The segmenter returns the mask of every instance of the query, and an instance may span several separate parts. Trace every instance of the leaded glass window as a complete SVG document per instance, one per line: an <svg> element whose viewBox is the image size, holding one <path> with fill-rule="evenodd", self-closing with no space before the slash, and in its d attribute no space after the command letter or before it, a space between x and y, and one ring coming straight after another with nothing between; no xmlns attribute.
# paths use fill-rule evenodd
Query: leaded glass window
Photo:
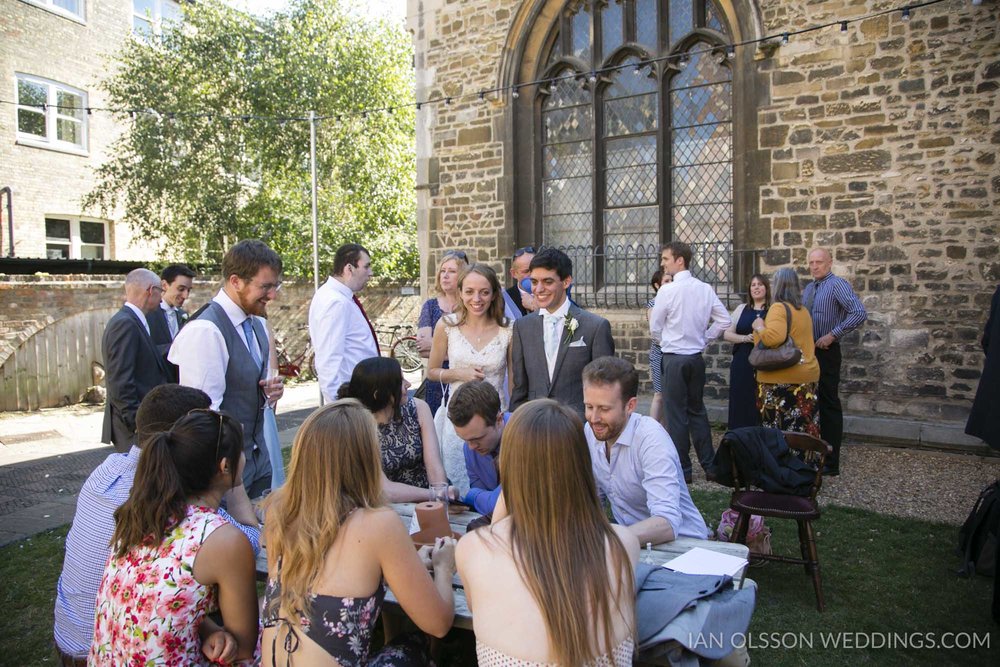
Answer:
<svg viewBox="0 0 1000 667"><path fill-rule="evenodd" d="M647 280L648 276L635 275L634 265L616 259L616 253L634 253L671 239L693 243L702 260L701 274L714 281L726 279L727 256L712 249L732 249L733 226L732 67L723 47L732 40L724 14L713 0L569 0L541 61L547 63L543 77L551 83L538 88L541 130L539 210L543 245L594 249L585 266L575 265L574 280L583 289ZM662 59L639 68L639 62Z"/></svg>

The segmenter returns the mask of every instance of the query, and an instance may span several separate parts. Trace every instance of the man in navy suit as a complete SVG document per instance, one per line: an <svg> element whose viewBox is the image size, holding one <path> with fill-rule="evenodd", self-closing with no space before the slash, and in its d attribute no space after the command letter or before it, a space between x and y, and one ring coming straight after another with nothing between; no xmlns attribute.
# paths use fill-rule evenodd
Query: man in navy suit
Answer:
<svg viewBox="0 0 1000 667"><path fill-rule="evenodd" d="M162 300L157 308L150 312L146 316L152 338L157 348L165 360L173 340L190 317L182 307L190 294L195 273L185 264L171 264L160 273L160 285L162 289ZM177 367L168 362L167 366L171 376L171 382L177 382L179 377Z"/></svg>
<svg viewBox="0 0 1000 667"><path fill-rule="evenodd" d="M155 386L169 382L170 375L163 357L158 351L151 337L146 315L159 307L163 290L158 276L147 269L135 269L127 275L125 282L125 304L108 322L102 340L102 353L105 365L107 396L101 442L112 443L119 452L128 452L136 435L135 416L142 398Z"/></svg>

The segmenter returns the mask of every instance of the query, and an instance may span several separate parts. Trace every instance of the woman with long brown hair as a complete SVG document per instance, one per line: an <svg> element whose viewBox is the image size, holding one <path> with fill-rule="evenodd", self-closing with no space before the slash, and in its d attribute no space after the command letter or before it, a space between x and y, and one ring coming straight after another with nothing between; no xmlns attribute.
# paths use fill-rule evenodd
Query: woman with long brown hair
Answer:
<svg viewBox="0 0 1000 667"><path fill-rule="evenodd" d="M510 383L509 372L510 345L512 338L512 324L505 316L501 285L493 269L484 264L473 264L465 269L459 277L458 290L460 298L453 313L442 317L435 329L429 363L428 380L449 384L449 392L453 392L466 381L485 380L494 386L501 397L502 409L506 409L507 399L506 383ZM442 458L449 480L463 494L469 490L469 484L462 447L463 443L445 415L447 405L443 402L435 419L442 448ZM443 367L446 360L450 367Z"/></svg>
<svg viewBox="0 0 1000 667"><path fill-rule="evenodd" d="M454 540L440 539L433 550L426 548L418 553L397 514L383 503L377 426L371 413L356 399L342 399L318 409L305 420L296 435L286 484L265 500L269 579L264 597L262 649L262 665L282 664L361 666L428 664L421 636L407 635L389 643L375 654L371 650L371 637L388 585L406 614L422 631L441 637L451 628L454 612L452 581L454 570ZM434 580L427 574L427 566L433 566Z"/></svg>
<svg viewBox="0 0 1000 667"><path fill-rule="evenodd" d="M97 597L94 638L88 665L165 664L203 665L252 658L257 642L257 606L254 556L248 539L216 512L225 492L241 483L243 463L243 431L238 421L222 413L200 408L179 419L169 431L154 435L143 448L128 501L115 511L116 527L112 541L113 549ZM206 616L217 609L221 612L225 628L217 626Z"/></svg>
<svg viewBox="0 0 1000 667"><path fill-rule="evenodd" d="M633 572L639 550L638 539L624 527L611 525L600 506L582 423L573 411L548 398L529 402L514 412L505 429L499 465L504 508L499 506L492 525L464 536L455 555L473 618L479 667L553 664L571 667L599 664L623 667L632 664L635 625Z"/></svg>

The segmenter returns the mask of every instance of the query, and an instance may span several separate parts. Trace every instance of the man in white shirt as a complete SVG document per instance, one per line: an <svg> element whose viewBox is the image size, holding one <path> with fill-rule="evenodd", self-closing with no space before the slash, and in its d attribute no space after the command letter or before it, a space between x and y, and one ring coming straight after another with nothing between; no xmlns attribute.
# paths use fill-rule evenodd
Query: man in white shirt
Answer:
<svg viewBox="0 0 1000 667"><path fill-rule="evenodd" d="M365 287L372 275L370 254L362 245L350 243L342 246L336 251L331 276L317 291L311 302L308 317L310 335L315 353L315 365L322 395L326 401L336 400L341 385L349 381L357 363L367 358L381 355L374 329L356 294Z"/></svg>
<svg viewBox="0 0 1000 667"><path fill-rule="evenodd" d="M210 396L212 409L221 409L240 421L244 430L244 450L246 461L243 477L248 495L253 499L271 487L271 466L263 435L263 411L265 400L273 405L284 394L281 376L268 379L269 339L262 317L266 315L266 304L276 296L281 284L282 261L276 253L260 240L241 240L227 252L222 263L224 282L221 290L196 318L183 327L171 347L168 360L179 367L180 384L200 389Z"/></svg>
<svg viewBox="0 0 1000 667"><path fill-rule="evenodd" d="M712 463L714 455L711 433L703 398L705 379L705 364L702 353L708 342L718 337L731 323L730 315L711 286L695 278L690 271L692 253L690 245L672 241L661 248L661 268L673 277L673 281L659 288L649 319L652 339L660 341L662 353L662 387L668 431L678 451L686 483L691 481L692 467L689 451L693 441L698 459L707 476L712 477Z"/></svg>
<svg viewBox="0 0 1000 667"><path fill-rule="evenodd" d="M586 418L585 434L591 455L592 467L600 497L609 501L615 521L628 527L638 538L641 544L670 542L679 537L707 538L707 526L692 500L683 476L679 457L669 435L655 419L635 413L639 377L631 363L616 357L602 357L591 362L583 369L583 387Z"/></svg>

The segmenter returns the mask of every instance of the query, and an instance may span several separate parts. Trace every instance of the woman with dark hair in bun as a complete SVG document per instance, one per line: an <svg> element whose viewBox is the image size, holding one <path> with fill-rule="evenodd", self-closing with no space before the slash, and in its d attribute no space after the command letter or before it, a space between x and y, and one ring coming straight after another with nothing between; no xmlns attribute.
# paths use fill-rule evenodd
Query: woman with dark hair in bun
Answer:
<svg viewBox="0 0 1000 667"><path fill-rule="evenodd" d="M256 645L258 621L254 555L247 537L216 513L223 495L241 482L243 464L243 431L238 421L222 413L200 408L179 419L170 430L154 435L144 446L128 500L115 513L116 527L112 542L113 550L98 592L94 638L87 664L94 665L161 664L205 665L253 658ZM217 626L207 615L219 609L225 626Z"/></svg>
<svg viewBox="0 0 1000 667"><path fill-rule="evenodd" d="M397 360L390 357L371 357L360 362L355 366L351 379L340 387L337 398L355 398L374 415L378 430L382 470L385 477L385 491L393 502L427 501L429 484L445 484L447 480L441 460L433 419L428 406L423 400L408 397L408 383Z"/></svg>

